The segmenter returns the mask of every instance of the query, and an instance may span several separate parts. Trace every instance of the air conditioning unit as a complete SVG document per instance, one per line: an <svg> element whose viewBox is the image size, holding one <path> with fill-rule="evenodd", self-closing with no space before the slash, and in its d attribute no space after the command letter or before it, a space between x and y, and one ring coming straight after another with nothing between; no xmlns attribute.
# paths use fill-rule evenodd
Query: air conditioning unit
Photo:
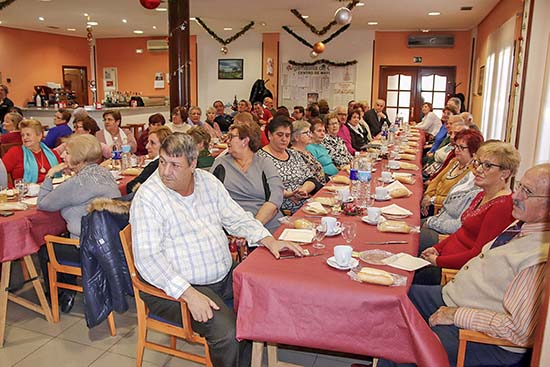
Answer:
<svg viewBox="0 0 550 367"><path fill-rule="evenodd" d="M408 48L450 48L454 47L454 35L408 35Z"/></svg>
<svg viewBox="0 0 550 367"><path fill-rule="evenodd" d="M160 51L164 51L168 50L169 46L168 45L168 41L163 39L154 39L152 40L148 40L147 43L147 50L150 51L155 52Z"/></svg>

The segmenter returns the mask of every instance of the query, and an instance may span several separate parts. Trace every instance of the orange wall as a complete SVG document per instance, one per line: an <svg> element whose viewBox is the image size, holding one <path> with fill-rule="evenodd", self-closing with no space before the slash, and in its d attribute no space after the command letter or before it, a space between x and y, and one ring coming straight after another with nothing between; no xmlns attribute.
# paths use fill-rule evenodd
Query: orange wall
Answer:
<svg viewBox="0 0 550 367"><path fill-rule="evenodd" d="M0 71L2 75L2 82L9 87L9 98L13 100L16 106L24 106L32 98L34 85L42 85L48 82L54 82L62 84L62 65L75 66L85 66L90 71L88 44L85 38L65 36L41 32L22 30L5 27L0 27ZM11 78L11 83L6 83L6 78Z"/></svg>
<svg viewBox="0 0 550 367"><path fill-rule="evenodd" d="M116 67L118 72L118 90L125 91L139 92L144 95L157 96L169 96L169 85L167 80L165 80L165 89L154 89L154 78L156 72L162 72L164 76L169 71L169 62L168 51L158 51L152 52L147 50L147 40L154 39L147 37L140 37L136 38L119 38L99 39L96 41L97 49L97 68L99 83L99 99L103 99L103 67ZM196 58L196 36L190 36L191 94L191 104L196 103L197 97ZM135 49L143 49L143 54L137 54Z"/></svg>
<svg viewBox="0 0 550 367"><path fill-rule="evenodd" d="M452 48L407 48L407 37L413 32L375 32L374 69L372 100L375 100L378 96L380 66L456 66L456 83L461 84L457 89L457 93L461 92L467 95L467 91L469 78L469 67L471 43L471 31L457 31L453 32L435 32L443 34L453 34L455 37L455 46ZM413 56L419 56L423 58L422 63L413 63Z"/></svg>
<svg viewBox="0 0 550 367"><path fill-rule="evenodd" d="M512 17L518 13L522 13L523 9L523 2L520 0L501 0L478 26L477 35L475 60L474 65L476 65L475 76L473 84L473 91L477 91L479 76L479 70L480 66L484 65L487 55L487 43L489 35ZM483 105L483 97L473 93L472 98L471 110L475 121L481 122L481 118ZM521 22L516 23L516 35L520 30Z"/></svg>

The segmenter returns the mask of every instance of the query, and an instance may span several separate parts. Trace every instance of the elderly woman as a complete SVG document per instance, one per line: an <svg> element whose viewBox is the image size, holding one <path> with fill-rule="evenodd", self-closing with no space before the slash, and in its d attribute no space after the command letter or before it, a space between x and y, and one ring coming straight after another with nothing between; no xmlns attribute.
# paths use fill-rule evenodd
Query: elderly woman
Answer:
<svg viewBox="0 0 550 367"><path fill-rule="evenodd" d="M118 186L110 172L97 164L102 154L101 147L97 138L89 134L74 134L66 140L66 148L63 154L64 163L59 164L50 168L40 189L37 201L37 207L41 210L53 212L60 211L67 224L71 238L79 238L81 231L81 218L87 214L87 206L93 199L102 197L111 198L121 196ZM79 248L72 246L55 246L56 257L60 260L76 263L80 263L80 255ZM63 290L60 297L60 304L62 312L69 312L74 302L74 291L67 291ZM53 176L65 170L70 170L77 173L54 189L53 184ZM49 284L47 277L47 266L48 258L46 250L41 250L39 255L45 279L45 285ZM76 285L75 276L63 275L63 281Z"/></svg>
<svg viewBox="0 0 550 367"><path fill-rule="evenodd" d="M28 119L20 121L19 125L21 132L22 142L22 146L16 146L11 148L2 158L8 174L10 175L12 180L23 179L27 182L32 183L41 183L44 179L49 169L59 163L60 158L57 152L53 151L42 142L43 130L41 123L37 120Z"/></svg>
<svg viewBox="0 0 550 367"><path fill-rule="evenodd" d="M258 150L257 154L261 157L265 157L269 158L277 169L283 182L284 190L284 199L280 210L287 210L291 213L295 212L302 206L309 195L322 186L314 176L298 152L287 148L290 142L292 123L290 119L284 116L277 116L268 124L268 132L269 144Z"/></svg>
<svg viewBox="0 0 550 367"><path fill-rule="evenodd" d="M7 144L22 143L20 130L19 129L19 123L24 119L21 115L15 112L11 112L4 115L3 127L6 133L0 136L0 144Z"/></svg>
<svg viewBox="0 0 550 367"><path fill-rule="evenodd" d="M479 132L472 130L462 130L455 135L454 149L455 153L455 157L449 163L446 168L441 171L430 183L424 193L423 199L421 203L421 214L425 217L433 214L434 210L438 210L442 205L450 189L464 177L469 172L472 159L477 150L483 141L483 138Z"/></svg>
<svg viewBox="0 0 550 367"><path fill-rule="evenodd" d="M209 107L206 111L206 117L205 121L215 132L215 138L219 138L218 139L222 138L222 132L219 125L215 120L216 116L216 109L213 107Z"/></svg>
<svg viewBox="0 0 550 367"><path fill-rule="evenodd" d="M520 162L519 152L511 144L498 141L488 141L479 148L472 163L475 185L483 189L473 200L468 208L461 216L462 226L454 233L436 245L420 252L422 257L432 263L433 267L426 268L417 272L415 279L416 284L439 284L441 276L440 268L460 269L469 260L480 253L482 247L509 226L514 220L512 213L512 192L510 188L510 180L515 174ZM457 144L461 140L457 138Z"/></svg>
<svg viewBox="0 0 550 367"><path fill-rule="evenodd" d="M347 122L348 113L346 108L342 106L337 106L334 113L336 114L339 125L338 127L339 129L337 135L344 143L346 148L351 155L355 155L356 150L353 148L352 143L351 134L346 122Z"/></svg>
<svg viewBox="0 0 550 367"><path fill-rule="evenodd" d="M74 130L74 134L89 134L94 136L100 130L98 125L96 121L92 117L85 115L87 116L80 117L73 122ZM112 148L104 143L100 143L102 150L102 156L105 160L111 158L112 154ZM55 150L61 157L66 148L66 143L64 142L53 149Z"/></svg>
<svg viewBox="0 0 550 367"><path fill-rule="evenodd" d="M215 176L223 182L230 195L244 210L252 213L270 232L274 232L280 224L277 219L283 216L279 209L283 202L284 187L278 171L275 167L271 159L254 154L260 149L260 141L261 131L248 113L240 113L235 116L235 123L229 128L228 143L228 154L221 156L214 162L211 171Z"/></svg>
<svg viewBox="0 0 550 367"><path fill-rule="evenodd" d="M321 164L324 172L328 176L332 176L338 173L338 168L334 164L333 160L328 151L322 144L326 134L324 123L320 118L316 118L312 119L310 129L311 133L311 143L306 146L306 150L313 155L317 161Z"/></svg>
<svg viewBox="0 0 550 367"><path fill-rule="evenodd" d="M189 117L187 121L187 122L190 127L197 126L201 126L205 128L212 138L216 138L216 133L214 129L209 125L201 120L202 111L201 111L200 107L197 106L193 106L189 108Z"/></svg>
<svg viewBox="0 0 550 367"><path fill-rule="evenodd" d="M350 143L354 150L357 151L366 150L366 147L369 142L370 131L366 128L360 124L361 115L361 111L358 109L354 109L349 113L346 124L348 128L350 135Z"/></svg>
<svg viewBox="0 0 550 367"><path fill-rule="evenodd" d="M151 160L139 175L127 184L126 191L128 193L136 191L140 184L144 182L157 170L160 147L165 138L172 133L171 129L166 126L159 126L149 132L146 148L148 153L147 155Z"/></svg>
<svg viewBox="0 0 550 367"><path fill-rule="evenodd" d="M209 148L211 137L206 127L202 126L195 126L188 130L187 134L191 135L196 142L198 151L197 168L209 169L212 165L214 163L214 159L210 153Z"/></svg>
<svg viewBox="0 0 550 367"><path fill-rule="evenodd" d="M158 127L165 125L166 121L164 117L161 113L156 113L148 117L148 125L147 129L143 130L139 136L137 140L137 147L136 154L140 156L146 155L148 152L146 148L146 145L148 141L148 136L151 130Z"/></svg>
<svg viewBox="0 0 550 367"><path fill-rule="evenodd" d="M100 143L104 143L111 147L112 147L117 139L120 145L130 145L132 153L136 152L137 147L137 143L133 134L129 129L121 129L121 122L122 118L119 111L107 111L103 113L104 129L97 132L96 136Z"/></svg>
<svg viewBox="0 0 550 367"><path fill-rule="evenodd" d="M350 164L353 158L347 149L344 142L338 135L340 129L340 125L338 117L336 113L332 113L327 116L326 127L326 131L327 133L323 139L322 144L327 150L337 168L341 169L343 167Z"/></svg>
<svg viewBox="0 0 550 367"><path fill-rule="evenodd" d="M436 136L440 129L442 124L441 120L437 116L433 111L433 107L431 103L426 102L422 104L422 112L424 116L422 120L416 127L424 131L434 137Z"/></svg>
<svg viewBox="0 0 550 367"><path fill-rule="evenodd" d="M188 116L188 112L186 108L182 106L177 106L179 107L175 107L172 113L172 121L165 125L170 128L172 132L185 133L191 126L187 124Z"/></svg>
<svg viewBox="0 0 550 367"><path fill-rule="evenodd" d="M327 179L322 166L317 160L306 148L312 141L312 134L310 129L311 125L308 121L293 121L292 126L291 149L299 153L311 172L313 173L318 182L325 185Z"/></svg>

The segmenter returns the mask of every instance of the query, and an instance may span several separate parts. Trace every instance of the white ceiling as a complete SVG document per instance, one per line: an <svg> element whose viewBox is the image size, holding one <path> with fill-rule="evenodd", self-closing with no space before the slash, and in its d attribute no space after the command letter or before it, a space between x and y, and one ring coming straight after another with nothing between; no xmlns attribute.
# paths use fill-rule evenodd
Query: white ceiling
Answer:
<svg viewBox="0 0 550 367"><path fill-rule="evenodd" d="M85 37L86 18L83 14L88 12L90 19L100 24L93 27L96 38L117 37L135 37L132 31L137 29L145 31L142 36L164 36L168 34L167 13L144 9L137 0L16 0L13 4L0 11L0 21L2 26ZM349 1L333 0L261 0L257 1L243 0L190 0L191 17L199 17L222 38L228 38L252 20L256 23L253 32L282 32L281 26L286 24L310 41L317 41L320 37L325 38L338 28L333 27L326 35L319 37L311 33L289 10L295 8L305 15L309 15L308 21L320 29L332 20L335 10L346 5ZM454 30L468 30L474 28L500 0L364 0L365 6L353 8L352 28L375 30L400 30L417 31L421 29L429 29L433 31ZM192 22L191 34L207 34L198 24ZM441 11L441 16L430 16L426 14L431 11ZM472 11L460 11L461 6L474 6ZM379 25L366 25L372 21L377 21ZM224 31L223 27L232 27L233 31ZM44 17L45 21L39 21L38 17ZM72 33L67 28L76 28ZM165 0L160 7L166 7ZM123 23L121 19L127 19L127 23Z"/></svg>

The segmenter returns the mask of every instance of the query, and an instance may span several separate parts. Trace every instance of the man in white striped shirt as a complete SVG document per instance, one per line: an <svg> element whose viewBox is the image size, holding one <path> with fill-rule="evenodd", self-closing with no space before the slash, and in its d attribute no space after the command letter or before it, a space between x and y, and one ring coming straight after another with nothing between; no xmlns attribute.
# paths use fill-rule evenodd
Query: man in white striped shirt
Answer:
<svg viewBox="0 0 550 367"><path fill-rule="evenodd" d="M498 236L484 246L480 254L469 261L462 267L453 280L443 287L439 286L423 286L413 285L409 293L410 299L438 336L448 354L448 359L451 366L456 365L458 346L458 328L470 329L508 340L521 347L532 345L544 288L544 273L550 245L550 163L538 165L528 170L517 186L513 196L513 216L518 220ZM465 366L497 365L501 366L518 365L526 365L529 358L524 348L514 348L469 342L465 358ZM396 365L384 359L378 365L382 367Z"/></svg>
<svg viewBox="0 0 550 367"><path fill-rule="evenodd" d="M224 228L230 234L246 238L250 244L265 246L278 259L280 250L290 249L300 256L304 253L296 243L275 240L261 224L233 201L221 182L208 172L195 169L198 153L194 140L189 135L175 133L166 138L161 145L158 170L140 188L133 199L130 216L133 246L136 266L141 276L148 282L165 291L168 295L185 300L191 313L193 329L206 338L210 349L210 355L214 366L246 366L250 365L251 347L249 342L238 342L235 337L235 313L227 304L231 305L233 300L232 279L232 261ZM178 303L153 297L143 297L152 313L175 323L181 323L181 314Z"/></svg>

